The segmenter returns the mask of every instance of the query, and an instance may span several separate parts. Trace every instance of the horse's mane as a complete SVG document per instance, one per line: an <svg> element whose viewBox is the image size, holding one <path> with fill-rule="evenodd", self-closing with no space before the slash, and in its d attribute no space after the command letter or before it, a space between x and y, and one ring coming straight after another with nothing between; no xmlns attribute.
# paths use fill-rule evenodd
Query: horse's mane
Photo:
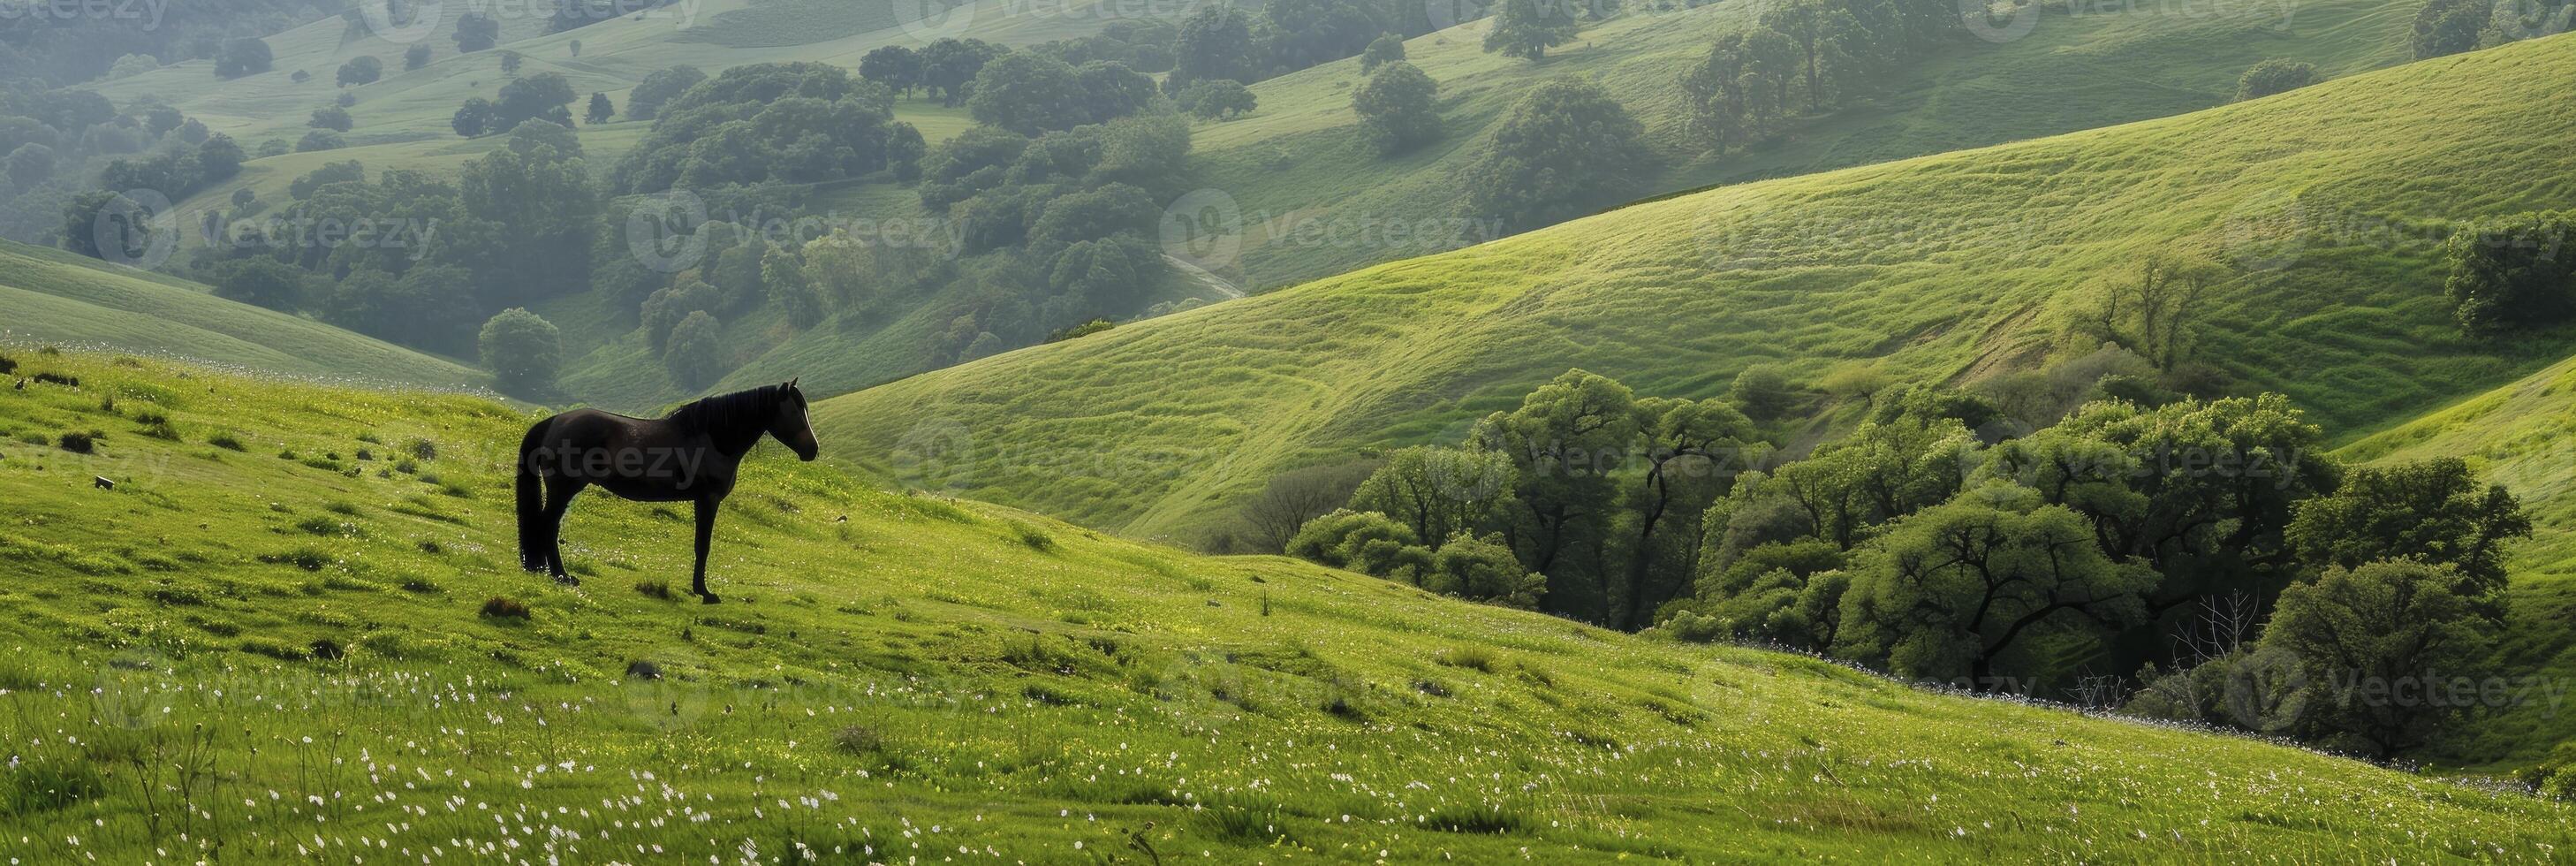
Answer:
<svg viewBox="0 0 2576 866"><path fill-rule="evenodd" d="M684 428L700 431L731 426L743 421L765 426L779 402L793 397L802 398L783 385L768 385L748 390L710 396L683 405L667 417Z"/></svg>

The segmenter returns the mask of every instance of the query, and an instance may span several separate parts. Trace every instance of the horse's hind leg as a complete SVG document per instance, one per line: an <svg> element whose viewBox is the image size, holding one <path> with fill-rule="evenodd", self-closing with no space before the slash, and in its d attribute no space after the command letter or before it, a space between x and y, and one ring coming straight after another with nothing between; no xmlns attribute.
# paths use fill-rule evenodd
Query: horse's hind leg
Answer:
<svg viewBox="0 0 2576 866"><path fill-rule="evenodd" d="M549 483L542 521L546 533L544 550L548 572L557 582L575 586L579 585L579 580L567 572L560 549L560 527L572 499L587 486L584 482L557 477Z"/></svg>
<svg viewBox="0 0 2576 866"><path fill-rule="evenodd" d="M721 500L709 499L699 499L696 504L695 559L692 588L705 604L716 604L721 600L706 588L706 562L709 552L712 532Z"/></svg>

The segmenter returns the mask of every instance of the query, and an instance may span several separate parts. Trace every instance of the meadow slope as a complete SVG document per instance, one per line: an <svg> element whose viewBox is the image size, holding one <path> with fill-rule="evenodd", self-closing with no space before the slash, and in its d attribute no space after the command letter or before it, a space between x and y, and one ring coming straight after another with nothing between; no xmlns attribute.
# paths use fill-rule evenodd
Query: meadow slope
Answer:
<svg viewBox="0 0 2576 866"><path fill-rule="evenodd" d="M1361 137L1349 95L1367 79L1352 58L1256 84L1261 109L1244 120L1204 127L1199 142L1203 182L1234 201L1243 222L1239 255L1217 257L1246 286L1270 288L1445 249L1439 242L1491 240L1493 228L1469 223L1422 237L1390 237L1369 226L1457 217L1466 212L1467 171L1519 96L1549 78L1576 75L1597 81L1645 125L1654 161L1628 168L1621 195L1647 197L1735 182L1810 173L2183 114L2230 102L2244 69L2267 57L2306 61L2331 78L2382 68L2409 60L2406 35L2419 3L2367 0L2091 4L2032 4L2028 29L1999 32L1994 40L1964 36L1842 107L1798 122L1774 141L1719 156L1687 134L1688 109L1676 82L1705 56L1715 35L1745 26L1771 3L1750 1L1635 11L1594 28L1535 64L1483 52L1484 20L1407 41L1407 59L1440 83L1444 139L1394 160L1378 158Z"/></svg>
<svg viewBox="0 0 2576 866"><path fill-rule="evenodd" d="M2576 41L2560 37L2384 70L2205 112L2020 143L1732 187L1637 206L1466 250L1414 259L915 377L818 404L835 453L920 486L950 489L1131 534L1189 539L1225 525L1231 503L1289 467L1347 460L1368 448L1457 439L1471 422L1572 366L1612 376L1649 395L1712 397L1754 362L1778 361L1807 383L1838 362L1867 362L1897 381L1959 382L2095 347L2063 344L2064 323L2096 307L2104 285L2133 279L2149 257L2202 257L2225 272L2195 309L2195 359L2221 368L2239 389L2284 391L2342 441L2515 378L2566 356L2566 331L2495 342L2459 337L2442 296L2438 235L2446 220L2576 205L2576 146L2562 136L2576 110L2493 84L2576 74Z"/></svg>
<svg viewBox="0 0 2576 866"><path fill-rule="evenodd" d="M2268 56L2312 61L2331 76L2402 62L2413 0L2327 0L2317 3L2132 4L2040 13L2026 35L1997 43L1964 37L1866 98L1797 124L1775 143L1718 157L1687 139L1676 80L1717 35L1750 20L1765 4L1749 0L1684 8L1634 8L1532 64L1481 51L1486 22L1470 22L1408 41L1409 59L1441 83L1445 138L1409 156L1381 160L1362 146L1348 98L1363 79L1351 58L1255 84L1261 108L1244 119L1197 125L1194 185L1228 204L1219 245L1172 244L1247 289L1275 287L1494 237L1499 227L1460 219L1466 189L1459 176L1485 148L1514 98L1551 76L1587 76L1604 84L1646 125L1655 161L1633 167L1630 187L1605 193L1605 201L1890 160L2188 112L2226 102L2242 69ZM497 50L457 56L445 29L424 37L437 58L421 70L401 70L402 43L336 17L269 38L278 58L273 71L224 82L198 61L94 85L119 103L152 95L245 143L300 137L306 116L338 95L330 73L352 56L376 56L388 65L383 81L347 89L357 123L348 148L251 160L239 176L179 202L186 226L243 188L272 203L285 201L287 183L327 162L357 160L376 173L399 167L450 177L499 139L458 140L446 123L466 97L491 97L504 82ZM503 48L526 57L523 73L561 72L578 92L603 91L622 109L630 88L653 69L690 62L712 73L739 64L803 60L853 67L865 50L956 34L1018 46L1091 32L1119 15L1185 13L1196 7L1081 2L1034 4L988 0L952 28L904 29L887 8L787 0L706 0L547 36L527 17L504 18ZM929 348L956 299L943 293L862 328L791 329L765 315L724 323L739 370L710 391L796 374L828 390L853 390L939 366ZM664 375L634 331L633 312L578 293L537 306L568 338L567 392L592 403L640 412L693 393ZM912 190L883 184L843 184L815 190L810 207L846 221L922 217ZM621 118L579 130L592 169L601 173L640 139L646 125ZM969 125L967 113L918 98L898 101L896 115L939 142ZM1432 231L1389 234L1383 226L1427 221Z"/></svg>
<svg viewBox="0 0 2576 866"><path fill-rule="evenodd" d="M2559 683L2576 682L2576 359L2572 359L2344 447L2340 455L2359 462L2395 462L2442 457L2461 458L2492 482L2505 485L2521 499L2535 523L2535 538L2522 544L2509 564L2511 610L2504 638L2491 665L2499 671L2517 675L2538 674ZM2555 745L2576 740L2576 710L2532 702L2476 718L2445 747L2451 754L2507 766L2537 762Z"/></svg>
<svg viewBox="0 0 2576 866"><path fill-rule="evenodd" d="M561 589L515 570L504 463L528 415L477 397L321 389L120 357L73 354L20 359L83 383L0 392L0 559L14 579L0 585L0 718L17 756L0 774L1 855L36 862L147 857L654 860L800 857L998 861L1589 859L2253 860L2541 862L2576 844L2568 807L2251 741L1914 690L1803 657L1650 641L1277 558L1206 558L1092 533L1004 507L882 492L764 445L718 534L714 608L648 593L680 578L686 535L671 509L601 500L577 504L566 535L582 587ZM91 455L35 443L82 429L99 432Z"/></svg>
<svg viewBox="0 0 2576 866"><path fill-rule="evenodd" d="M175 356L279 374L350 382L466 389L488 385L489 375L457 363L318 322L216 297L203 286L149 272L101 263L66 252L0 241L0 320L0 342L20 344L65 343Z"/></svg>

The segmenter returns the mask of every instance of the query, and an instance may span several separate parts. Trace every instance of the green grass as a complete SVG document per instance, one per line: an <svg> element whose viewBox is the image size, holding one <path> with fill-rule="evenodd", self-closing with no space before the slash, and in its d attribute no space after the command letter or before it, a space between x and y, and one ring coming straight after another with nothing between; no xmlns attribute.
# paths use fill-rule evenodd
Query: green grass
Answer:
<svg viewBox="0 0 2576 866"><path fill-rule="evenodd" d="M0 327L0 342L24 345L39 343L112 347L125 351L172 355L273 373L347 381L452 388L478 388L488 383L488 375L453 362L313 321L215 297L202 286L143 271L108 265L65 252L0 241L0 308L10 312Z"/></svg>
<svg viewBox="0 0 2576 866"><path fill-rule="evenodd" d="M2576 360L2570 360L2345 447L2341 455L2357 461L2399 461L2441 457L2462 457L2492 482L2506 485L2523 503L2535 523L2535 537L2522 543L2509 564L2511 608L2505 636L2490 667L2516 676L2536 674L2562 684L2576 681L2576 459L2576 417L2570 410L2576 385ZM2476 720L2442 749L2453 756L2502 767L2537 762L2555 744L2576 738L2576 707L2534 700Z"/></svg>
<svg viewBox="0 0 2576 866"><path fill-rule="evenodd" d="M1675 80L1718 32L1738 25L1756 5L1733 3L1630 15L1596 27L1536 65L1481 52L1482 22L1412 39L1407 53L1442 84L1448 137L1416 154L1388 161L1363 151L1347 101L1360 80L1354 60L1334 62L1255 86L1262 108L1247 118L1197 127L1195 185L1231 195L1244 222L1240 257L1212 263L1223 278L1258 290L1437 251L1496 233L1485 224L1434 223L1430 240L1373 233L1370 227L1456 217L1465 193L1458 179L1513 99L1544 77L1579 74L1600 79L1646 123L1658 163L1633 167L1630 197L1896 159L2192 111L2225 101L2242 69L2266 55L2313 60L2332 75L2398 63L2415 3L2396 0L2337 0L2295 7L2140 5L2123 12L2047 13L2028 37L1998 45L1968 40L1910 69L1895 86L1826 116L1802 122L1780 142L1756 152L1709 158L1683 137ZM438 59L422 70L400 69L401 46L333 18L270 38L278 57L274 72L219 82L200 61L97 85L114 100L156 95L248 145L301 136L305 116L339 94L330 77L341 61L365 53L388 63L385 80L354 89L352 148L250 161L239 178L181 202L183 222L248 187L273 204L285 201L285 184L327 161L359 159L374 172L400 167L451 176L498 140L458 141L447 129L450 114L468 96L492 96L503 83L497 50L458 56L444 33L428 37ZM868 30L883 10L824 9L804 0L716 0L546 36L528 19L504 20L504 47L526 57L525 72L562 72L578 92L605 91L622 109L630 88L651 71L679 62L714 72L739 64L807 59L852 67L867 49L925 41L900 27ZM712 387L799 374L835 390L862 387L937 367L919 326L900 320L851 331L728 333L781 346L774 357ZM616 330L578 334L567 368L572 395L587 402L638 411L693 394L663 377ZM1134 4L1031 4L987 0L959 34L1018 46L1090 32ZM919 216L918 204L905 188L859 185L816 190L814 209L854 219ZM645 124L620 121L579 131L594 171L602 173L641 137ZM896 114L939 142L969 125L964 113L917 99L899 102ZM585 314L599 302L574 299L556 304ZM288 79L297 68L315 75L302 85Z"/></svg>
<svg viewBox="0 0 2576 866"><path fill-rule="evenodd" d="M837 454L903 478L917 430L958 429L972 442L940 460L938 483L1105 529L1188 540L1226 523L1231 504L1286 468L1351 459L1365 448L1457 440L1472 422L1571 366L1617 377L1646 395L1715 396L1747 365L1775 360L1809 383L1837 362L1866 361L1900 381L1963 383L2094 346L2059 345L2060 323L2088 307L2105 281L2129 279L2150 255L2204 255L2237 268L2197 309L2200 357L2234 375L2238 388L2285 391L2343 441L2556 362L2572 345L2564 332L2498 342L2460 338L2442 300L2438 247L2422 234L2441 220L2576 205L2576 147L2553 135L2557 107L2497 90L2491 82L2576 74L2576 40L2551 39L2346 78L2262 101L2096 131L1715 190L1638 206L1466 250L1410 260L920 376L821 403L816 415ZM2291 196L2301 220L2280 219Z"/></svg>
<svg viewBox="0 0 2576 866"><path fill-rule="evenodd" d="M1747 152L1712 157L1687 136L1678 79L1704 57L1715 34L1742 26L1762 4L1722 3L1662 13L1639 13L1598 26L1537 65L1482 52L1483 21L1407 41L1407 59L1441 83L1445 140L1392 161L1374 156L1358 134L1349 96L1365 80L1353 58L1254 85L1260 108L1247 119L1200 127L1198 145L1204 185L1230 194L1246 220L1238 281L1261 288L1286 285L1443 248L1433 244L1348 242L1367 221L1441 219L1464 213L1467 190L1460 179L1518 96L1547 78L1574 74L1598 81L1644 123L1659 163L1626 168L1627 196L1641 197L1746 180L1816 172L2182 114L2232 100L2242 70L2269 56L2312 61L2327 77L2372 70L2408 60L2405 39L2417 4L2382 0L2335 0L2300 4L2090 4L2084 14L2044 13L2026 37L1999 44L1964 38L1839 111L1798 123L1781 140ZM1340 234L1296 233L1301 222L1342 227ZM1462 242L1491 239L1472 228Z"/></svg>
<svg viewBox="0 0 2576 866"><path fill-rule="evenodd" d="M0 434L101 429L95 456L0 444L0 484L14 517L1 531L0 720L18 760L0 771L1 854L34 862L222 855L259 860L323 856L364 843L380 857L558 856L571 861L791 857L801 844L832 860L1326 859L1678 859L2205 860L2271 850L2334 861L2545 861L2576 842L2567 807L2256 742L1997 702L1931 695L1803 657L1655 642L1275 558L1206 558L1089 532L994 505L886 493L764 445L716 534L716 607L666 600L686 557L682 512L601 498L576 505L565 535L581 588L563 588L516 571L504 464L526 415L472 396L332 390L75 353L34 362L81 378L83 390L0 391ZM169 417L179 443L135 435L133 415L102 412L99 392ZM240 438L243 452L200 445L217 430Z"/></svg>

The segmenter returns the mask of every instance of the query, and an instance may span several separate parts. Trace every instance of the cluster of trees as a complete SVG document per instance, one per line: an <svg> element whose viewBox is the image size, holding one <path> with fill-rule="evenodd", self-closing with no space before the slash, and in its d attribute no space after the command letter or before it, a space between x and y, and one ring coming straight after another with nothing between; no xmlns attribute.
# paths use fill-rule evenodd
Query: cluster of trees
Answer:
<svg viewBox="0 0 2576 866"><path fill-rule="evenodd" d="M1468 168L1469 209L1476 215L1497 219L1517 229L1553 224L1607 203L1629 200L1641 175L1638 167L1652 163L1652 154L1641 142L1643 127L1600 84L1584 79L1558 78L1540 84L1516 102L1494 134L1490 147Z"/></svg>
<svg viewBox="0 0 2576 866"><path fill-rule="evenodd" d="M2321 80L2313 65L2307 62L2268 57L2249 68L2240 78L2236 101L2243 101L2285 92L2313 84Z"/></svg>
<svg viewBox="0 0 2576 866"><path fill-rule="evenodd" d="M1147 111L1157 91L1151 77L1130 62L1136 53L1130 43L1106 34L1084 40L1055 42L1019 51L972 39L940 39L917 51L903 46L883 46L863 56L859 69L861 78L907 96L917 89L949 106L965 105L977 122L1030 135L1104 122ZM1146 39L1171 27L1160 23L1124 22L1109 32Z"/></svg>
<svg viewBox="0 0 2576 866"><path fill-rule="evenodd" d="M702 388L729 372L735 362L722 341L722 322L769 304L779 308L793 327L812 328L834 312L848 312L854 326L871 299L852 293L825 298L822 291L879 274L836 272L843 267L868 268L879 264L862 258L835 257L849 238L838 234L805 246L814 252L810 259L797 247L772 243L730 222L712 221L697 226L693 235L704 251L697 266L646 284L652 287L639 306L638 319L649 345L674 381L690 388Z"/></svg>
<svg viewBox="0 0 2576 866"><path fill-rule="evenodd" d="M541 120L567 127L573 125L569 105L577 96L566 77L558 73L547 72L512 80L501 87L494 99L470 97L451 118L451 128L461 136L470 137L513 130L526 121Z"/></svg>
<svg viewBox="0 0 2576 866"><path fill-rule="evenodd" d="M120 111L97 93L65 89L37 94L0 94L0 174L0 186L11 193L5 232L20 237L55 237L76 251L93 255L94 216L119 192L147 189L173 200L233 176L248 156L230 137L209 133L205 125L158 101L142 100ZM91 176L99 177L98 190L77 182Z"/></svg>
<svg viewBox="0 0 2576 866"><path fill-rule="evenodd" d="M919 194L924 207L954 219L963 254L998 253L971 275L978 283L949 315L950 326L934 337L933 357L961 360L1037 341L1051 331L1099 318L1122 319L1143 307L1152 289L1167 281L1169 269L1156 238L1163 202L1177 195L1186 173L1191 138L1186 124L1168 113L1152 113L1030 136L994 126L976 126L934 149L922 161Z"/></svg>
<svg viewBox="0 0 2576 866"><path fill-rule="evenodd" d="M909 97L916 89L950 106L971 105L975 95L1007 81L1021 92L995 97L994 108L1006 114L980 121L1021 130L1062 129L1079 122L1098 122L1141 109L1140 95L1153 92L1147 75L1169 71L1161 88L1193 115L1220 120L1253 110L1255 100L1244 85L1341 58L1369 53L1363 72L1374 71L1381 61L1402 59L1401 38L1430 31L1425 12L1418 4L1340 0L1296 0L1264 5L1257 13L1222 5L1204 7L1177 26L1157 20L1117 20L1094 36L1050 42L1017 51L973 39L940 39L917 49L897 45L874 49L861 58L860 76ZM987 66L1008 59L1004 76L981 82Z"/></svg>
<svg viewBox="0 0 2576 866"><path fill-rule="evenodd" d="M1170 36L1172 62L1165 86L1175 95L1194 83L1215 79L1248 84L1340 59L1393 49L1401 59L1401 40L1434 30L1426 4L1374 0L1290 0L1261 5L1256 13L1224 4L1203 7L1182 22Z"/></svg>
<svg viewBox="0 0 2576 866"><path fill-rule="evenodd" d="M273 61L273 52L264 40L256 37L244 37L226 40L214 58L213 73L219 78L229 79L270 71Z"/></svg>
<svg viewBox="0 0 2576 866"><path fill-rule="evenodd" d="M2419 9L2410 33L2410 46L2418 59L2448 55L2565 32L2576 17L2576 11L2564 0L2540 0L2528 3L2501 4L2474 0L2428 0Z"/></svg>
<svg viewBox="0 0 2576 866"><path fill-rule="evenodd" d="M679 186L694 188L774 182L807 183L861 176L892 168L898 177L909 176L925 148L922 136L909 124L892 120L892 94L880 85L852 78L845 69L817 63L796 62L733 67L714 79L703 79L686 66L654 73L629 97L629 116L653 119L645 138L618 162L611 174L611 188L626 193L657 192ZM569 86L561 88L559 108L573 99ZM688 82L674 94L669 88Z"/></svg>
<svg viewBox="0 0 2576 866"><path fill-rule="evenodd" d="M964 105L972 90L971 85L987 63L1009 52L1008 48L975 39L942 38L927 44L918 50L903 46L884 46L863 55L858 69L862 78L908 96L917 89L951 107Z"/></svg>
<svg viewBox="0 0 2576 866"><path fill-rule="evenodd" d="M2004 408L1973 392L1917 387L1877 390L1858 429L1796 461L1778 461L1751 416L1769 385L1744 381L1724 400L1641 398L1611 379L1576 370L1532 392L1518 408L1483 419L1461 444L1395 451L1353 487L1349 468L1307 470L1295 483L1275 483L1248 511L1267 537L1302 519L1283 547L1293 554L1454 594L1692 640L1755 640L1834 655L1910 677L2063 696L2075 693L2087 671L2143 681L2128 701L2131 712L2284 733L2386 757L2418 744L2446 717L2442 707L2366 702L2350 692L2356 679L2468 673L2502 622L2505 544L2532 531L2515 497L2453 460L2348 468L2325 455L2323 434L2278 394L2203 400L2117 382L2048 427L2008 436Z"/></svg>
<svg viewBox="0 0 2576 866"><path fill-rule="evenodd" d="M383 73L383 64L381 60L371 55L363 55L342 64L335 72L335 85L342 87L372 83L380 79Z"/></svg>
<svg viewBox="0 0 2576 866"><path fill-rule="evenodd" d="M2576 227L2576 218L2561 212L2535 212L2458 225L2443 245L2448 271L2444 287L2458 322L2465 333L2484 336L2563 322L2576 308L2576 259L2562 251Z"/></svg>
<svg viewBox="0 0 2576 866"><path fill-rule="evenodd" d="M223 296L277 309L304 312L359 332L438 352L470 356L477 348L478 329L492 314L590 285L602 220L599 195L589 181L579 141L567 127L531 119L512 132L506 145L469 163L453 183L408 169L387 171L370 183L365 168L354 160L330 164L296 180L270 218L250 223L245 218L266 212L270 203L237 194L229 212L209 213L207 226L219 240L195 252L190 269ZM298 232L300 226L339 226L352 232L342 243L304 235L275 237L232 226L237 222ZM513 387L531 383L511 377Z"/></svg>
<svg viewBox="0 0 2576 866"><path fill-rule="evenodd" d="M1538 609L1622 628L1643 628L1657 608L1689 592L1701 537L1701 518L1749 464L1768 451L1751 419L1730 399L1695 400L1640 398L1616 380L1574 370L1530 393L1519 407L1480 420L1462 444L1398 451L1353 492L1344 507L1403 529L1404 543L1340 563L1391 577L1420 557L1395 556L1416 543L1435 555L1459 538L1487 539L1516 555L1524 571L1540 576ZM1343 535L1380 524L1346 516L1307 523L1290 547L1297 550L1370 549L1367 541L1354 542Z"/></svg>
<svg viewBox="0 0 2576 866"><path fill-rule="evenodd" d="M1819 112L1886 78L1899 65L1934 50L1963 27L1955 4L1933 0L1792 0L1765 10L1751 27L1721 35L1702 61L1684 72L1680 83L1689 111L1691 131L1703 147L1721 153L1772 137L1798 112Z"/></svg>
<svg viewBox="0 0 2576 866"><path fill-rule="evenodd" d="M45 14L32 10L0 20L8 50L0 51L0 78L39 89L68 86L105 76L118 77L189 60L214 59L221 63L232 40L284 31L324 16L317 6L297 0L169 0L149 8L148 26L138 26L137 7L108 14L108 7L75 7L84 14Z"/></svg>
<svg viewBox="0 0 2576 866"><path fill-rule="evenodd" d="M1395 58L1376 65L1368 80L1353 93L1352 103L1367 144L1382 155L1397 155L1438 139L1443 133L1437 107L1438 85L1427 74L1402 59L1399 42Z"/></svg>

